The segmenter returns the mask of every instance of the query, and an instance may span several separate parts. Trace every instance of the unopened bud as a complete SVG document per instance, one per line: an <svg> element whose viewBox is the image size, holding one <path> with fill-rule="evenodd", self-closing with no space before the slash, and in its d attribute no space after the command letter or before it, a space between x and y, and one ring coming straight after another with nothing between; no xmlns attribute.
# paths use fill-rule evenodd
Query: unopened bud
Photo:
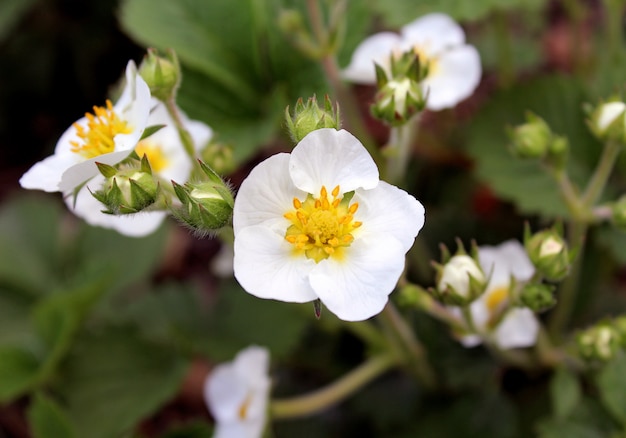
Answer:
<svg viewBox="0 0 626 438"><path fill-rule="evenodd" d="M437 271L437 286L436 295L446 304L461 306L467 305L484 292L486 285L486 279L482 270L475 259L465 254L457 254L450 258L448 262L443 265L435 264Z"/></svg>
<svg viewBox="0 0 626 438"><path fill-rule="evenodd" d="M547 230L539 232L531 236L528 228L527 230L524 243L529 256L537 270L541 274L549 281L560 281L569 273L571 262L567 244L561 236L556 230Z"/></svg>
<svg viewBox="0 0 626 438"><path fill-rule="evenodd" d="M535 312L542 312L551 308L556 304L556 299L554 295L554 288L552 285L542 284L526 284L522 289L520 293L520 300L522 304Z"/></svg>
<svg viewBox="0 0 626 438"><path fill-rule="evenodd" d="M150 89L151 95L160 100L165 101L174 96L179 86L181 77L180 66L176 55L174 51L170 49L162 56L158 55L156 49L148 49L148 53L144 58L139 68L139 73L148 85Z"/></svg>
<svg viewBox="0 0 626 438"><path fill-rule="evenodd" d="M506 129L511 140L511 148L514 154L522 158L542 158L547 154L553 140L553 136L550 128L546 122L540 117L530 112L526 114L527 122L512 128Z"/></svg>
<svg viewBox="0 0 626 438"><path fill-rule="evenodd" d="M375 98L375 101L371 108L372 115L392 126L399 126L405 124L415 115L421 112L424 108L426 103L423 97L421 85L411 79L406 77L401 79L387 82L378 92Z"/></svg>
<svg viewBox="0 0 626 438"><path fill-rule="evenodd" d="M614 99L607 102L600 103L595 109L587 109L591 116L587 121L589 128L596 137L601 140L616 140L623 143L626 142L626 104L618 99Z"/></svg>
<svg viewBox="0 0 626 438"><path fill-rule="evenodd" d="M305 105L301 97L297 102L292 116L289 112L289 107L287 107L285 112L286 122L290 136L295 143L299 143L306 135L315 130L325 128L333 128L339 130L341 127L339 107L333 108L332 102L328 96L325 97L323 109L319 107L316 97L312 96Z"/></svg>
<svg viewBox="0 0 626 438"><path fill-rule="evenodd" d="M605 362L612 359L620 349L622 340L619 332L611 325L607 323L601 323L584 331L577 336L577 342L579 353L584 359L591 360L595 360Z"/></svg>
<svg viewBox="0 0 626 438"><path fill-rule="evenodd" d="M136 213L150 206L156 201L160 188L158 182L153 178L149 163L145 155L142 160L140 169L129 168L117 171L114 167L101 163L97 163L100 172L107 178L101 189L91 194L108 208L103 212L118 215Z"/></svg>

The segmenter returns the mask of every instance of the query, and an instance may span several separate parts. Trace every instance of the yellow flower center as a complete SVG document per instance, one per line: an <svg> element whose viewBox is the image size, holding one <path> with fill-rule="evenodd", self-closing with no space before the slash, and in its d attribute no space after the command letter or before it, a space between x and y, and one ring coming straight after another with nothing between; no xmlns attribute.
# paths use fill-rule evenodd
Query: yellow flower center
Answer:
<svg viewBox="0 0 626 438"><path fill-rule="evenodd" d="M242 404L239 406L238 413L239 419L243 421L247 418L250 405L251 405L252 399L252 394L248 393Z"/></svg>
<svg viewBox="0 0 626 438"><path fill-rule="evenodd" d="M80 155L87 159L93 158L101 155L113 152L115 148L114 137L118 134L126 134L132 131L127 122L120 119L114 111L111 101L107 99L106 108L93 106L93 114L89 113L84 114L87 119L87 129L75 122L73 125L77 132L77 136L83 141L71 141L71 151Z"/></svg>
<svg viewBox="0 0 626 438"><path fill-rule="evenodd" d="M169 166L169 162L167 157L164 153L160 145L154 143L149 140L143 140L138 143L135 149L136 154L140 157L146 155L150 164L152 171L158 173Z"/></svg>
<svg viewBox="0 0 626 438"><path fill-rule="evenodd" d="M431 76L436 73L438 68L438 63L436 58L429 58L426 54L425 48L423 46L415 45L413 48L413 52L418 56L420 64L422 70L426 69L427 73L426 77L427 76Z"/></svg>
<svg viewBox="0 0 626 438"><path fill-rule="evenodd" d="M488 294L486 298L486 305L490 313L493 314L498 311L505 302L508 297L509 291L509 287L499 287Z"/></svg>
<svg viewBox="0 0 626 438"><path fill-rule="evenodd" d="M352 232L363 224L358 221L354 221L354 215L359 207L357 202L350 205L339 197L340 187L336 185L331 194L333 200L329 199L326 187L322 186L319 197L315 198L310 194L304 201L294 198L293 203L295 210L288 212L283 216L292 223L286 230L285 239L294 246L294 251L298 254L304 253L307 258L313 259L317 263L332 256L340 261L343 256L343 249L351 244L354 239Z"/></svg>

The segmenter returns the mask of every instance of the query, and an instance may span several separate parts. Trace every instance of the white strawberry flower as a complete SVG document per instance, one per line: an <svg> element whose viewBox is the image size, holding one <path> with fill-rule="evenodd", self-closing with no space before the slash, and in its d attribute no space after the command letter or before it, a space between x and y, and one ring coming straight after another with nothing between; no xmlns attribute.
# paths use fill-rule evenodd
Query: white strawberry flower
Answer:
<svg viewBox="0 0 626 438"><path fill-rule="evenodd" d="M256 346L251 346L238 353L234 361L216 366L208 376L204 385L204 395L205 401L216 423L214 438L261 438L267 418L267 407L271 382L268 374L269 364L269 353L267 349Z"/></svg>
<svg viewBox="0 0 626 438"><path fill-rule="evenodd" d="M235 201L233 220L235 238L234 249L234 276L247 292L257 297L292 302L308 302L318 299L341 319L351 321L368 319L383 309L403 270L406 254L424 223L424 208L415 198L404 191L380 180L376 164L361 143L347 131L324 128L312 132L300 141L291 154L281 153L268 158L256 167L242 184Z"/></svg>
<svg viewBox="0 0 626 438"><path fill-rule="evenodd" d="M424 93L427 97L426 108L435 111L453 107L473 93L480 81L482 70L479 53L473 46L465 43L465 34L462 28L447 15L440 13L432 13L419 18L402 28L399 34L391 32L381 32L368 37L355 49L350 63L342 73L343 77L352 82L364 84L376 84L376 75L374 63L378 64L390 74L391 57L413 50L419 57L421 64L428 66L428 74L422 82Z"/></svg>

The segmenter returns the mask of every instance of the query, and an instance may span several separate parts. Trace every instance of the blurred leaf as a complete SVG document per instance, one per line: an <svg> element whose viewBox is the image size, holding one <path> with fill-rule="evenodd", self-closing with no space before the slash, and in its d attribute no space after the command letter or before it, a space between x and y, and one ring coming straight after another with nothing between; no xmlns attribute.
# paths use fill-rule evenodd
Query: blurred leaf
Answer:
<svg viewBox="0 0 626 438"><path fill-rule="evenodd" d="M559 418L567 418L579 402L581 398L581 389L577 376L563 367L556 370L550 383L550 389L552 400L554 415Z"/></svg>
<svg viewBox="0 0 626 438"><path fill-rule="evenodd" d="M56 402L41 393L36 393L32 401L27 413L28 420L33 438L71 438L76 436L65 413Z"/></svg>
<svg viewBox="0 0 626 438"><path fill-rule="evenodd" d="M0 214L0 285L33 297L43 294L49 289L55 287L58 283L60 253L59 248L59 231L60 221L63 210L61 205L51 197L38 195L17 197L1 207Z"/></svg>
<svg viewBox="0 0 626 438"><path fill-rule="evenodd" d="M21 348L12 346L0 346L0 402L7 402L26 392L37 384L40 362L32 353L28 352Z"/></svg>
<svg viewBox="0 0 626 438"><path fill-rule="evenodd" d="M139 339L133 331L111 329L100 334L85 335L71 352L64 364L58 389L67 404L67 412L78 436L94 438L117 438L124 432L130 430L141 420L155 411L174 396L178 390L186 368L186 362L171 352Z"/></svg>
<svg viewBox="0 0 626 438"><path fill-rule="evenodd" d="M510 10L522 8L539 8L545 5L546 0L474 0L470 2L465 0L423 0L419 2L413 2L402 0L376 0L375 5L376 9L380 12L388 26L395 27L401 27L423 15L431 13L440 12L447 14L456 20L463 21L472 21L485 18L488 14L497 9L506 10Z"/></svg>
<svg viewBox="0 0 626 438"><path fill-rule="evenodd" d="M252 344L266 347L271 351L273 359L285 356L293 347L297 346L300 339L309 320L302 312L303 305L270 300L259 299L245 292L235 281L231 280L222 284L220 290L219 299L211 315L209 334L206 340L206 350L210 357L216 360L231 360L238 351ZM310 311L312 316L312 305Z"/></svg>
<svg viewBox="0 0 626 438"><path fill-rule="evenodd" d="M558 419L551 419L540 422L538 426L538 438L605 438L608 436L603 432L594 428L593 426L572 420Z"/></svg>
<svg viewBox="0 0 626 438"><path fill-rule="evenodd" d="M164 434L159 438L209 438L213 437L213 427L207 423L198 421L174 429Z"/></svg>
<svg viewBox="0 0 626 438"><path fill-rule="evenodd" d="M600 245L610 250L619 264L626 264L626 232L616 229L611 226L603 226L596 230L595 235Z"/></svg>
<svg viewBox="0 0 626 438"><path fill-rule="evenodd" d="M511 154L508 148L509 140L505 131L505 126L512 126L525 122L524 115L526 111L531 111L543 118L557 135L563 135L569 138L571 150L568 168L572 180L580 185L586 181L596 160L601 147L588 131L584 122L585 118L581 108L587 97L581 86L575 79L563 77L543 77L497 93L481 111L468 128L468 151L476 162L476 171L480 179L488 183L499 196L516 204L522 213L552 216L568 216L567 210L553 181L536 161L518 159Z"/></svg>
<svg viewBox="0 0 626 438"><path fill-rule="evenodd" d="M604 368L597 374L596 382L600 391L600 397L604 405L612 415L624 425L626 425L626 356L620 355L610 362L606 364Z"/></svg>
<svg viewBox="0 0 626 438"><path fill-rule="evenodd" d="M27 298L20 294L0 287L0 344L7 344L18 345L33 338L35 334L31 319L30 308L32 300Z"/></svg>
<svg viewBox="0 0 626 438"><path fill-rule="evenodd" d="M13 29L13 27L17 25L19 21L29 10L36 0L3 0L0 4L0 43Z"/></svg>

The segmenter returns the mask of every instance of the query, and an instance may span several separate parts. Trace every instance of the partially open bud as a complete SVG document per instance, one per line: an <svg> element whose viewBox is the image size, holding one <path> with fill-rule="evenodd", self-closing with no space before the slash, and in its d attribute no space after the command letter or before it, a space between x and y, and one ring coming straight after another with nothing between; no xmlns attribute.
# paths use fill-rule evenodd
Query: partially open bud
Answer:
<svg viewBox="0 0 626 438"><path fill-rule="evenodd" d="M584 359L605 362L612 359L621 348L622 338L619 332L609 323L601 323L578 334L577 339L577 344L579 353Z"/></svg>
<svg viewBox="0 0 626 438"><path fill-rule="evenodd" d="M138 72L148 85L150 89L151 95L160 100L165 101L175 95L180 83L181 74L180 67L177 57L174 51L170 49L162 56L158 55L155 49L149 48L147 54L144 58L139 68Z"/></svg>
<svg viewBox="0 0 626 438"><path fill-rule="evenodd" d="M526 114L527 123L522 124L506 130L511 140L511 148L514 154L522 158L542 158L547 154L553 139L553 135L549 126L542 118L530 112Z"/></svg>
<svg viewBox="0 0 626 438"><path fill-rule="evenodd" d="M103 212L117 215L137 213L153 204L157 198L160 189L158 181L153 178L151 169L147 158L144 156L141 161L141 168L137 169L131 168L119 170L112 166L100 163L96 163L101 173L107 178L101 189L91 194L107 208Z"/></svg>
<svg viewBox="0 0 626 438"><path fill-rule="evenodd" d="M601 103L594 109L590 111L590 117L587 121L590 129L595 136L601 140L616 140L626 144L626 103L615 99L608 102Z"/></svg>
<svg viewBox="0 0 626 438"><path fill-rule="evenodd" d="M299 143L306 135L315 130L325 128L333 128L339 130L341 127L339 107L333 108L332 102L328 96L325 97L323 109L319 107L316 97L312 96L305 105L301 97L297 102L292 116L289 112L289 107L286 108L285 114L286 122L290 136L295 143Z"/></svg>
<svg viewBox="0 0 626 438"><path fill-rule="evenodd" d="M557 230L545 230L537 233L531 236L528 227L526 230L524 243L530 259L536 267L537 271L550 281L561 281L569 272L571 264L571 256L569 252L567 244Z"/></svg>
<svg viewBox="0 0 626 438"><path fill-rule="evenodd" d="M202 235L215 231L229 224L231 220L234 204L233 194L227 184L211 169L205 163L199 162L206 177L204 181L186 183L182 185L172 182L175 193L183 205L179 207L172 207L172 212L175 217Z"/></svg>
<svg viewBox="0 0 626 438"><path fill-rule="evenodd" d="M483 293L485 289L487 281L483 272L476 260L468 255L464 254L457 254L450 258L448 262L443 265L436 264L437 274L437 288L434 294L443 302L450 305L463 306L468 304Z"/></svg>
<svg viewBox="0 0 626 438"><path fill-rule="evenodd" d="M556 299L554 295L554 288L552 285L542 284L534 284L530 283L525 285L520 292L520 300L522 304L535 312L542 312L551 308L556 304Z"/></svg>

